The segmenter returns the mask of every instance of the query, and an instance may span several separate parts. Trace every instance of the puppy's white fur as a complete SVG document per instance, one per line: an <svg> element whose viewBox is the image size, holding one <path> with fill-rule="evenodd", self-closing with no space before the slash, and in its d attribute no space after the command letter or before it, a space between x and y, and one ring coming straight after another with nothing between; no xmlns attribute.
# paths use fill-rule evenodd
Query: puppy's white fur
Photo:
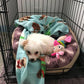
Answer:
<svg viewBox="0 0 84 84"><path fill-rule="evenodd" d="M54 51L53 50L54 45L53 44L55 39L47 35L46 35L35 33L31 34L27 37L27 40L22 43L22 47L23 46L25 51L28 52L29 51L30 53L31 54L27 53L27 54L29 57L29 59L34 59L35 61L38 57L39 59L40 54L50 54ZM35 54L35 52L38 52L38 54Z"/></svg>

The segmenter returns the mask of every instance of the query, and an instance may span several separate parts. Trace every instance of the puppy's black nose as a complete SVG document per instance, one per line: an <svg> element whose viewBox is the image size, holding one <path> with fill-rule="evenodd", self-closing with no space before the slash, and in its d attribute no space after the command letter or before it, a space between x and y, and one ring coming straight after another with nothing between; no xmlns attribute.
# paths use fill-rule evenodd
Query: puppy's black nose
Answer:
<svg viewBox="0 0 84 84"><path fill-rule="evenodd" d="M30 59L31 62L34 62L34 59Z"/></svg>

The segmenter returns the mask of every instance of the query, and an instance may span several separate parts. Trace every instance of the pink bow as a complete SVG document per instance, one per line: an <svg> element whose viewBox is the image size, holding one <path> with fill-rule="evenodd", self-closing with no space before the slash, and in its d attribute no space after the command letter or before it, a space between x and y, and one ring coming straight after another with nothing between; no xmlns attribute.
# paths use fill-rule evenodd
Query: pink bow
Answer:
<svg viewBox="0 0 84 84"><path fill-rule="evenodd" d="M64 41L70 43L71 41L71 36L67 36Z"/></svg>
<svg viewBox="0 0 84 84"><path fill-rule="evenodd" d="M52 53L51 56L55 56L55 54L58 60L60 56L60 55L64 55L64 51L60 51L56 53Z"/></svg>

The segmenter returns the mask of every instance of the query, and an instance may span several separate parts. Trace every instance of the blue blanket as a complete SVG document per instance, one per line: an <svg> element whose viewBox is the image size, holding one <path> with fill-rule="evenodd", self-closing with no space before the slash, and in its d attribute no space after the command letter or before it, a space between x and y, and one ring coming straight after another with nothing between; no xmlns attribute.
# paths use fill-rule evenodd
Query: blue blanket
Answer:
<svg viewBox="0 0 84 84"><path fill-rule="evenodd" d="M19 21L19 19L17 20L15 20L15 25L18 25L16 26L20 25L24 27L24 29L21 35L19 42L19 44L22 39L27 39L27 36L33 32L41 33L43 32L44 34L51 35L56 35L58 36L66 34L70 31L69 30L68 26L62 23L57 22L59 21L63 21L63 20L57 17L52 17L48 16L42 17L42 15L31 15L33 16L29 16L31 17L27 19L29 20ZM39 78L38 79L37 74L41 67L41 64L39 63L41 63L38 59L35 63L34 61L33 63L28 60L28 56L27 56L25 51L24 50L20 45L20 43L18 46L16 60L16 75L18 84L45 84L45 80L44 77ZM59 31L61 32L59 35Z"/></svg>

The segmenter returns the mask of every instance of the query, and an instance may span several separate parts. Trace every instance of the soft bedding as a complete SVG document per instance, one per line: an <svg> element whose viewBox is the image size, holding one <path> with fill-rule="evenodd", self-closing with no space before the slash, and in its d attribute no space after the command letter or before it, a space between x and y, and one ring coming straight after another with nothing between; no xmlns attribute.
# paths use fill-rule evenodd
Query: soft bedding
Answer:
<svg viewBox="0 0 84 84"><path fill-rule="evenodd" d="M70 65L74 65L73 64L77 58L79 53L79 47L76 39L73 34L73 33L70 28L66 25L64 24L63 20L57 17L53 17L40 15L34 15L29 17L25 20L24 18L21 18L15 21L15 23L17 27L14 31L12 37L12 43L15 59L18 60L18 64L21 60L21 59L25 59L26 57L26 63L25 67L20 68L22 67L18 66L20 67L16 67L20 69L16 69L16 72L18 84L25 84L23 83L27 84L29 82L31 84L44 84L44 78L38 79L36 76L36 74L40 68L40 62L38 61L34 63L29 62L28 59L28 58L25 52L20 47L19 43L19 39L23 39L24 37L26 40L27 35L28 35L34 32L37 33L42 33L44 34L58 37L66 34L72 36L72 42L70 44L66 44L66 50L64 55L62 57L61 55L61 60L58 61L54 56L54 58L50 56L49 58L50 60L50 64L47 64L46 67L46 73L49 73L56 72L56 71L55 69L66 66L71 63L74 57L75 56L76 56L74 62ZM24 36L21 37L21 36L23 32ZM59 71L57 71L57 72L61 72ZM33 78L34 82L32 80ZM67 68L69 67L64 67ZM78 51L78 53L76 52ZM77 56L76 54L77 53ZM38 68L35 68L36 67Z"/></svg>

